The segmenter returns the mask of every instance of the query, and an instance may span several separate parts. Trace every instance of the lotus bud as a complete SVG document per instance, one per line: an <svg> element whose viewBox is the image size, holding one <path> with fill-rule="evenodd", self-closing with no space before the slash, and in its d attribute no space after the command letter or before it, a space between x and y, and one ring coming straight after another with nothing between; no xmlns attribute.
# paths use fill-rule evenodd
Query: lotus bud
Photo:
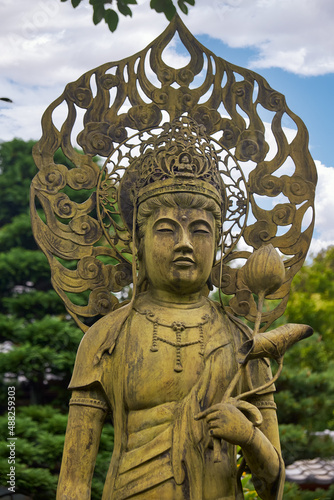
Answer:
<svg viewBox="0 0 334 500"><path fill-rule="evenodd" d="M240 348L238 352L238 363L243 364L252 359L261 358L269 358L278 360L283 357L287 349L297 342L306 338L313 334L313 329L307 325L293 324L288 324L277 328L269 332L256 334L253 339L246 341Z"/></svg>
<svg viewBox="0 0 334 500"><path fill-rule="evenodd" d="M250 256L243 268L244 276L244 281L248 288L254 293L258 295L262 292L265 296L273 293L280 288L285 278L285 270L283 262L277 251L275 249L272 244L269 244L261 247Z"/></svg>

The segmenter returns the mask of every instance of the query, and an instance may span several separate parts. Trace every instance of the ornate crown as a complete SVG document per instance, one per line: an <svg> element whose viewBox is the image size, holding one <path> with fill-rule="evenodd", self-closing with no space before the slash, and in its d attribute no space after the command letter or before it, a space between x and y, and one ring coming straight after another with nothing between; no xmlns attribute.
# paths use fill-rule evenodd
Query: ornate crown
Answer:
<svg viewBox="0 0 334 500"><path fill-rule="evenodd" d="M203 195L214 199L223 211L225 204L225 188L219 172L219 159L215 149L206 135L204 125L199 125L191 118L183 116L163 125L163 131L158 135L152 136L141 144L139 157L135 158L125 173L121 182L119 199L121 213L129 228L132 226L133 207L154 196L168 193L187 192Z"/></svg>

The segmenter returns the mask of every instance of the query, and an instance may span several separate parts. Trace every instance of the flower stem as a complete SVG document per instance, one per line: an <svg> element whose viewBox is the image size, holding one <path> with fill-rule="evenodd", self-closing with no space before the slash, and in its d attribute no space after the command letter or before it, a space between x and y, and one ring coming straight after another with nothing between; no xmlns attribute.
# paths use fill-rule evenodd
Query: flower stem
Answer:
<svg viewBox="0 0 334 500"><path fill-rule="evenodd" d="M254 336L258 333L261 322L262 317L262 313L265 295L265 291L260 291L258 297L258 303L256 320L254 325L253 336Z"/></svg>
<svg viewBox="0 0 334 500"><path fill-rule="evenodd" d="M226 390L222 400L222 403L226 402L231 395L241 376L246 366L247 362L239 366L237 371ZM261 322L262 316L262 312L264 301L265 295L265 291L260 291L258 295L258 305L256 319L254 324L253 337L258 333ZM221 462L221 453L220 440L215 439L213 440L214 450L214 462ZM240 399L245 395L243 394L235 398ZM257 391L259 389L255 389L252 393ZM272 382L270 380L270 385Z"/></svg>

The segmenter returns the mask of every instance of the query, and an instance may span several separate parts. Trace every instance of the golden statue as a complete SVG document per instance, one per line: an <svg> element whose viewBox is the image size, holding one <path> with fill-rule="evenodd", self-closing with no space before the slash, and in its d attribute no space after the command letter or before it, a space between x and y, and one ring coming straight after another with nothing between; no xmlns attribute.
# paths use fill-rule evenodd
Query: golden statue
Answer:
<svg viewBox="0 0 334 500"><path fill-rule="evenodd" d="M304 260L312 233L313 218L304 230L301 223L308 208L312 208L316 173L308 151L305 125L288 109L282 96L272 90L259 75L226 63L199 45L176 17L167 30L151 46L128 60L98 68L67 87L63 95L44 113L43 136L33 152L40 171L32 183L32 201L36 195L46 215L46 224L32 202L32 216L36 237L49 258L54 286L85 333L79 348L70 387L72 395L57 499L88 499L104 419L111 412L115 430L115 445L102 499L224 500L243 499L240 477L246 463L260 498L267 500L282 499L284 476L273 393L286 348L313 332L306 325L286 325L264 334L270 323L284 311L291 280ZM160 55L177 30L192 59L187 67L176 70L166 65ZM273 129L278 151L269 159L263 124L256 110L261 105L274 112ZM77 139L84 152L79 155L70 140L77 109L85 109L84 127ZM298 128L294 141L287 141L280 122L284 113L293 118ZM69 114L59 131L52 122L52 112L65 101ZM74 204L64 189L66 184L73 189L87 190L87 201ZM52 156L59 146L73 163L73 169L54 164ZM225 305L207 298L213 285L233 298ZM133 282L131 302L121 304L114 294ZM162 86L156 89L145 75L146 55ZM256 195L279 197L273 209L260 208ZM272 174L289 158L296 171L277 177ZM90 290L87 306L77 305L72 295ZM263 301L267 298L280 300L279 305L262 314ZM268 358L276 359L280 368L273 379ZM235 249L241 237L255 252ZM191 82L207 68L203 83L194 88ZM242 268L229 267L229 263L239 258L248 260ZM101 171L93 159L98 154L107 158ZM239 162L254 165L246 179ZM124 114L118 113L127 96L132 106ZM254 323L253 333L237 316L243 316ZM61 259L77 260L76 269L69 269ZM212 85L211 96L204 105L198 102ZM243 466L237 467L238 446L244 458ZM222 117L217 110L223 104L230 117ZM85 317L98 319L89 329ZM248 123L239 113L238 106L249 116ZM278 233L278 227L290 226L284 235ZM274 247L290 257L283 261ZM234 71L242 74L245 80L235 79ZM246 218L251 206L253 224ZM95 96L92 87L93 74L97 87ZM113 87L117 92L109 104ZM139 132L128 137L131 128ZM153 101L143 100L143 92ZM169 121L161 113L167 110Z"/></svg>

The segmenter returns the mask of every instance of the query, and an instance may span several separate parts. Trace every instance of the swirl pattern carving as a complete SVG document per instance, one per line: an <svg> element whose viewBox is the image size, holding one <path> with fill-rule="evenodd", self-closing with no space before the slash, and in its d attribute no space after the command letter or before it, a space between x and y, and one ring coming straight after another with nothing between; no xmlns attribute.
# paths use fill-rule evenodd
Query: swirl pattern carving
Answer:
<svg viewBox="0 0 334 500"><path fill-rule="evenodd" d="M241 269L237 270L232 263L247 260L253 249L270 242L284 257L286 281L271 298L280 299L279 306L263 315L264 329L284 312L292 278L302 265L308 249L314 225L313 205L316 180L316 169L308 149L308 135L304 123L288 107L284 96L271 88L261 76L250 70L238 67L217 56L199 43L176 16L165 31L145 49L123 60L105 64L85 73L78 80L67 85L62 95L49 106L42 118L43 135L34 148L34 158L39 171L32 183L32 215L34 234L50 263L53 285L82 330L87 330L87 323L121 305L115 294L132 282L130 262L131 237L118 209L117 187L129 162L139 155L140 141L159 130L165 122L186 115L205 127L220 160L220 169L227 191L228 207L223 234L224 248L223 280L220 284L219 259L212 273L213 282L232 298L227 309L252 321L257 311L253 297L243 282ZM190 57L190 62L182 68L173 68L164 62L162 54L177 32ZM283 125L287 117L294 125L296 137L289 141ZM55 163L55 154L60 147L72 167ZM57 128L52 118L60 107L66 109L61 127ZM81 192L81 202L72 201L69 189ZM74 295L84 293L88 304L74 300ZM77 128L79 114L81 118L81 130ZM42 208L45 218L38 214ZM269 197L269 204L262 201ZM304 216L311 211L311 217Z"/></svg>

